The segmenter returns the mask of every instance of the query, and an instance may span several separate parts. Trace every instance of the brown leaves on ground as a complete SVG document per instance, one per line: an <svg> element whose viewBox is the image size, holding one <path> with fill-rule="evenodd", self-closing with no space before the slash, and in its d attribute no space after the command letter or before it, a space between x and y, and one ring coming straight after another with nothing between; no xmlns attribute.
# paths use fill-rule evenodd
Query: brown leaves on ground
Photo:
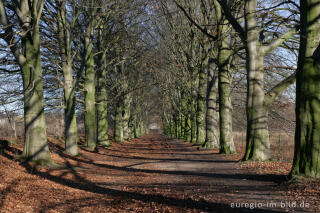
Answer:
<svg viewBox="0 0 320 213"><path fill-rule="evenodd" d="M260 199L262 203L272 198L280 200L301 202L308 201L311 207L303 210L314 212L319 211L319 197L320 193L318 181L303 180L304 182L276 185L273 179L284 177L289 172L291 165L285 162L243 163L236 163L241 157L241 153L237 155L218 155L216 150L199 150L187 143L169 139L159 135L149 135L120 144L114 143L112 147L108 148L99 147L98 152L90 151L80 145L80 156L74 157L64 154L62 141L50 136L49 140L53 161L66 167L61 169L55 169L45 168L30 164L20 163L17 159L23 147L22 143L11 145L0 154L0 212L249 212L253 210L244 207L236 209L230 207L231 202L248 202L252 199ZM261 209L255 209L259 212L269 212ZM293 209L287 208L279 210L287 211ZM255 185L253 189L250 185Z"/></svg>

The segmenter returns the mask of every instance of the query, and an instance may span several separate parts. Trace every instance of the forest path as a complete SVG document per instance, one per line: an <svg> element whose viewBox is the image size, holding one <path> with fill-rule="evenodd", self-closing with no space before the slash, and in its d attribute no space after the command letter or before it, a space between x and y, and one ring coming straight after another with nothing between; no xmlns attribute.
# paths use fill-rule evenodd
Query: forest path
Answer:
<svg viewBox="0 0 320 213"><path fill-rule="evenodd" d="M54 162L67 165L67 168L57 169L49 169L27 164L22 164L14 160L21 151L23 144L19 147L12 147L0 154L0 175L2 179L0 186L0 212L222 212L301 212L305 209L294 209L287 206L283 209L280 204L286 201L281 195L286 194L278 188L278 183L285 177L276 175L262 175L250 174L246 169L236 169L237 164L230 155L219 155L216 150L200 150L186 142L169 138L163 135L151 134L119 144L115 143L109 148L99 147L97 152L91 151L80 145L80 156L74 157L65 154L62 145L52 140L50 142L50 148Z"/></svg>
<svg viewBox="0 0 320 213"><path fill-rule="evenodd" d="M200 150L188 143L180 140L171 139L162 135L147 135L126 146L128 150L126 159L136 160L133 164L126 166L148 173L154 174L153 182L147 184L156 188L161 191L172 191L178 196L188 200L189 199L195 200L203 205L208 211L227 212L269 212L285 211L291 210L286 203L287 208L283 208L285 201L277 191L278 183L285 177L274 175L249 175L246 170L236 169L236 162L228 159L226 155L220 155L212 151Z"/></svg>

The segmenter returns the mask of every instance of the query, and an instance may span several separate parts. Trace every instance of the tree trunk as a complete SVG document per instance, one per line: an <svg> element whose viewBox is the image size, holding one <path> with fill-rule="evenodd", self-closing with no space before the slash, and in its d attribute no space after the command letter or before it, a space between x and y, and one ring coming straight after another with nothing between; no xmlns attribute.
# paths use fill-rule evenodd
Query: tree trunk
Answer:
<svg viewBox="0 0 320 213"><path fill-rule="evenodd" d="M123 142L123 117L122 119L123 113L123 105L121 100L119 100L116 105L115 113L114 130L114 138L115 142ZM136 131L136 136L138 137L139 133L137 132Z"/></svg>
<svg viewBox="0 0 320 213"><path fill-rule="evenodd" d="M180 127L179 123L180 125L179 119L178 112L175 116L175 121L174 119L175 123L175 135L176 133L175 138L179 138L180 131Z"/></svg>
<svg viewBox="0 0 320 213"><path fill-rule="evenodd" d="M246 5L246 20L247 42L247 69L248 73L247 82L248 86L247 97L247 137L246 152L243 160L265 161L271 159L271 155L267 123L267 120L264 103L264 62L264 55L259 50L258 43L259 45L256 15L256 0L247 0Z"/></svg>
<svg viewBox="0 0 320 213"><path fill-rule="evenodd" d="M272 158L270 147L268 125L268 110L265 105L265 101L264 82L263 56L258 55L255 63L256 67L255 78L249 78L250 83L253 87L252 92L248 94L252 102L251 104L251 108L248 108L249 118L248 127L247 143L247 147L244 160L264 161L269 160Z"/></svg>
<svg viewBox="0 0 320 213"><path fill-rule="evenodd" d="M66 6L64 1L62 4L58 5L59 9L58 10L58 19L59 39L59 43L61 54L62 64L62 68L64 79L64 110L65 132L65 149L68 154L73 155L78 155L78 148L77 143L78 139L77 126L75 106L75 81L72 75L72 70L73 58L71 50L71 45L72 39L70 33L70 26L66 17Z"/></svg>
<svg viewBox="0 0 320 213"><path fill-rule="evenodd" d="M205 142L205 113L206 103L205 105L206 97L206 75L204 67L201 67L199 75L198 92L197 101L196 120L197 127L196 128L196 143L194 144L201 145Z"/></svg>
<svg viewBox="0 0 320 213"><path fill-rule="evenodd" d="M303 176L319 178L320 176L320 93L320 40L319 36L320 32L320 22L319 18L320 14L320 0L309 0L307 1L300 1L301 13L301 25L300 47L297 76L296 97L296 122L295 145L295 152L292 170L290 175L293 179L297 176Z"/></svg>
<svg viewBox="0 0 320 213"><path fill-rule="evenodd" d="M193 100L192 99L191 106L191 141L189 141L193 144L196 143L197 137L197 130L196 115L195 104Z"/></svg>
<svg viewBox="0 0 320 213"><path fill-rule="evenodd" d="M180 124L181 128L180 137L181 140L184 140L185 136L185 117L181 112L180 117Z"/></svg>
<svg viewBox="0 0 320 213"><path fill-rule="evenodd" d="M105 68L106 67L100 67L102 68L98 71L97 82L97 92L96 96L97 102L96 106L97 114L97 140L99 145L106 146L110 146L110 142L108 136L108 104L107 100L108 96L106 86L106 78L107 72Z"/></svg>
<svg viewBox="0 0 320 213"><path fill-rule="evenodd" d="M221 65L219 71L219 81L218 85L219 89L219 105L220 127L220 153L225 154L232 154L236 152L236 151L233 139L232 124L232 111L231 92L231 88L232 76L229 66L223 65Z"/></svg>
<svg viewBox="0 0 320 213"><path fill-rule="evenodd" d="M185 138L183 138L187 141L191 141L191 124L190 113L188 113L188 114L185 118L185 132L184 134Z"/></svg>
<svg viewBox="0 0 320 213"><path fill-rule="evenodd" d="M129 140L130 138L129 126L130 112L130 108L132 99L130 94L126 94L124 98L123 113L123 136L124 140Z"/></svg>
<svg viewBox="0 0 320 213"><path fill-rule="evenodd" d="M0 24L3 26L2 33L6 35L4 38L7 44L14 56L17 63L20 67L23 81L24 99L24 114L25 136L25 142L22 157L28 160L37 161L40 163L51 164L52 162L47 142L46 127L44 112L44 101L43 92L42 71L40 47L39 24L44 1L39 0L36 5L28 5L25 1L15 2L15 8L8 9L2 1L0 1ZM10 12L10 18L15 12L19 20L16 23L15 30L9 22L8 17L9 10ZM17 40L18 36L21 41L21 50ZM18 26L19 22L21 24L19 30Z"/></svg>
<svg viewBox="0 0 320 213"><path fill-rule="evenodd" d="M219 113L220 119L219 123L220 129L220 153L225 154L231 154L236 152L235 146L233 141L232 120L232 107L231 94L232 72L231 68L232 54L232 50L230 50L230 43L228 35L230 33L229 24L228 22L222 14L222 9L218 2L214 1L218 26L218 34L219 38L218 51L218 61L217 65L219 70L218 73L218 77L219 81L218 85L219 95Z"/></svg>
<svg viewBox="0 0 320 213"><path fill-rule="evenodd" d="M44 99L43 94L42 71L41 61L40 54L40 48L39 31L38 26L33 26L32 34L30 30L22 41L23 50L26 60L25 64L21 65L22 72L24 95L24 112L25 134L25 143L23 153L23 158L34 161L39 161L42 163L51 163L51 158L47 142L46 127L44 112Z"/></svg>
<svg viewBox="0 0 320 213"><path fill-rule="evenodd" d="M90 148L91 149L95 149L96 147L96 142L97 138L96 133L96 118L95 111L96 113L95 106L95 76L94 61L93 46L91 38L92 30L92 28L90 24L87 30L85 39L86 55L86 61L85 82L84 86L85 94L85 128L86 146Z"/></svg>
<svg viewBox="0 0 320 213"><path fill-rule="evenodd" d="M75 105L76 100L75 99L75 84L74 80L72 76L72 64L68 63L65 68L64 66L63 68L64 78L64 90L65 112L65 148L67 153L71 155L77 155L78 153L78 148L77 143L78 139L77 126L76 116Z"/></svg>
<svg viewBox="0 0 320 213"><path fill-rule="evenodd" d="M217 107L218 84L218 80L214 74L212 70L207 76L208 80L207 95L207 99L206 104L207 102L206 123L206 137L205 142L202 146L202 148L218 148L219 146L218 125L218 121L219 117Z"/></svg>

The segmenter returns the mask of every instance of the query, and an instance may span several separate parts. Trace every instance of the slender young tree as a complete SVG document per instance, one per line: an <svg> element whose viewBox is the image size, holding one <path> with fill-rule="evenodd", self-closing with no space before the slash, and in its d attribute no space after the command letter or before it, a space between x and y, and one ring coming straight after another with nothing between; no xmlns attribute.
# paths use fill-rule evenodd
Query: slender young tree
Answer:
<svg viewBox="0 0 320 213"><path fill-rule="evenodd" d="M72 49L73 35L73 31L75 27L76 21L79 15L76 9L76 5L70 5L73 6L73 14L67 14L67 8L66 1L60 0L56 0L56 5L58 13L57 19L58 25L58 40L59 44L62 63L62 68L64 80L64 86L65 128L65 148L67 153L71 155L77 155L78 153L77 141L78 141L77 127L76 112L75 107L76 103L75 92L76 80L73 76L73 61L75 54Z"/></svg>

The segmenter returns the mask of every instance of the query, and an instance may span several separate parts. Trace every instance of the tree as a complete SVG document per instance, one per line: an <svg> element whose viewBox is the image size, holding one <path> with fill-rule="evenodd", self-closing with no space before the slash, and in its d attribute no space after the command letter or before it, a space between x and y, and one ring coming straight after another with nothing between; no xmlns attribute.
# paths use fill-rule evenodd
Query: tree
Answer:
<svg viewBox="0 0 320 213"><path fill-rule="evenodd" d="M95 1L91 1L87 4L84 2L83 8L84 6L84 17L86 17L85 24L84 37L83 41L84 45L83 44L85 54L84 55L85 79L84 85L85 99L85 128L86 146L91 149L95 149L97 144L97 137L96 108L96 99L95 101L96 93L96 75L95 64L94 55L95 57L93 44L94 42L94 34L95 30L98 25L98 16L97 18L98 8L100 11L102 4L96 4Z"/></svg>
<svg viewBox="0 0 320 213"><path fill-rule="evenodd" d="M217 24L218 46L217 50L218 54L217 63L218 69L218 76L219 100L220 136L220 153L225 154L232 154L236 152L235 146L233 141L232 122L232 107L231 94L232 74L233 76L231 65L232 58L234 54L230 47L230 38L226 35L231 33L230 27L228 21L223 15L222 10L220 6L217 1L214 1L216 17Z"/></svg>
<svg viewBox="0 0 320 213"><path fill-rule="evenodd" d="M97 47L99 51L97 63L98 65L97 75L96 96L97 129L97 140L99 145L110 146L108 135L108 101L107 84L106 80L108 72L107 71L108 68L107 63L107 56L108 50L106 42L108 34L108 31L105 25L108 25L104 22L98 31L98 41Z"/></svg>
<svg viewBox="0 0 320 213"><path fill-rule="evenodd" d="M217 1L213 1L212 7L209 2L203 0L199 2L201 10L202 23L198 24L195 20L192 15L179 1L175 0L175 4L179 7L191 23L203 33L205 44L209 42L205 40L211 39L209 44L203 45L205 49L210 49L210 51L217 52L217 58L216 62L219 70L218 78L219 84L218 83L219 99L219 111L220 143L220 152L226 154L235 153L235 149L232 132L232 112L231 91L232 75L231 64L233 53L233 51L229 48L231 39L226 35L230 33L230 28L228 22L222 13L222 10ZM211 117L212 120L207 120L207 127L211 126L211 130L207 129L211 134L214 133L213 126L212 126L217 118ZM209 28L209 20L216 20L216 29ZM210 143L217 143L213 141L206 141L205 142L202 147L211 147ZM210 109L206 110L213 115ZM213 31L217 32L215 37ZM207 138L208 139L213 140L213 137ZM212 92L214 91L207 90L207 92ZM206 28L202 28L201 26L206 26ZM218 45L213 44L218 42ZM206 107L209 107L208 102ZM202 102L199 100L198 104ZM213 77L211 80L215 80ZM185 6L188 8L189 5Z"/></svg>
<svg viewBox="0 0 320 213"><path fill-rule="evenodd" d="M73 155L77 155L78 153L77 141L78 141L77 127L76 112L76 96L75 98L76 80L73 76L73 61L75 54L72 48L74 37L74 30L77 18L79 14L75 7L77 5L67 5L65 1L60 0L56 0L57 12L58 34L60 51L62 64L62 68L64 80L63 84L64 88L64 92L65 130L65 148L67 153ZM73 14L70 15L67 11L67 7L70 7L73 6Z"/></svg>
<svg viewBox="0 0 320 213"><path fill-rule="evenodd" d="M32 0L6 1L0 0L0 18L1 24L5 32L1 36L6 42L16 60L16 62L20 67L23 80L24 99L25 137L25 144L23 153L23 157L29 160L34 160L50 164L51 160L49 149L47 143L46 126L44 114L44 103L43 92L42 71L40 47L39 24L44 3L44 0Z"/></svg>
<svg viewBox="0 0 320 213"><path fill-rule="evenodd" d="M301 14L300 29L300 48L297 75L296 100L296 122L295 145L295 151L293 165L291 172L291 178L301 175L311 177L320 177L320 122L319 118L320 110L320 33L320 0L308 0L306 1L300 1Z"/></svg>
<svg viewBox="0 0 320 213"><path fill-rule="evenodd" d="M272 156L271 155L267 120L269 107L276 97L284 90L295 81L295 74L293 74L281 82L273 88L265 95L264 86L264 57L269 53L282 44L295 34L295 29L290 22L287 25L288 30L280 36L276 36L276 37L268 35L268 41L265 41L264 28L265 23L258 25L257 18L257 0L246 0L244 5L245 19L245 28L243 28L231 11L226 1L222 0L218 0L224 12L227 19L239 35L244 45L246 52L247 85L247 104L246 108L247 114L247 128L246 151L243 161L252 160L261 161L270 160Z"/></svg>

